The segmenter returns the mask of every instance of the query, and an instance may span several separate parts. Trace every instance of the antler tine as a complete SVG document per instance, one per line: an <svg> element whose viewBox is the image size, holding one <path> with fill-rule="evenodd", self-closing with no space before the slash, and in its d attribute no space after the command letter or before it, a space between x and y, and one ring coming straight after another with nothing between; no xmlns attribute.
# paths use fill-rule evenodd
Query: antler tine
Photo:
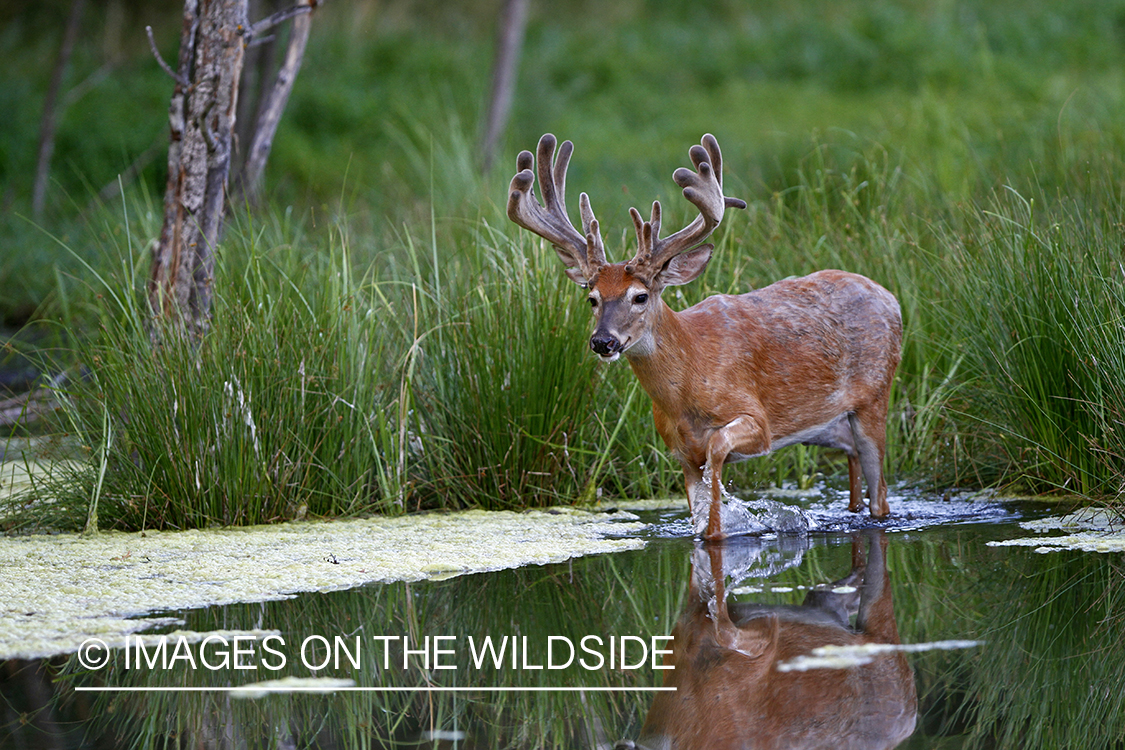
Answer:
<svg viewBox="0 0 1125 750"><path fill-rule="evenodd" d="M588 195L584 191L579 197L580 215L584 232L586 236L586 248L587 260L591 268L597 268L606 264L604 245L600 232L600 225L593 213Z"/></svg>
<svg viewBox="0 0 1125 750"><path fill-rule="evenodd" d="M552 134L545 134L538 142L536 160L539 183L545 208L552 214L565 214L565 176L573 150L573 142L565 141L559 146L557 159L554 158L557 141Z"/></svg>
<svg viewBox="0 0 1125 750"><path fill-rule="evenodd" d="M661 221L661 207L659 201L654 201L651 211L651 217L649 221L643 221L638 210L630 207L630 212L638 239L638 251L629 265L643 265L651 261L653 252L654 238L658 237Z"/></svg>
<svg viewBox="0 0 1125 750"><path fill-rule="evenodd" d="M659 239L660 209L659 202L654 203L652 220L638 227L638 239L641 246L634 261L653 270L658 270L671 258L701 244L718 226L727 207L746 208L744 200L723 196L721 169L722 155L714 135L705 134L700 145L691 146L689 154L696 171L681 167L673 172L673 179L683 190L684 197L699 209L699 215L688 226L663 239ZM646 241L641 235L651 231L651 240ZM638 224L639 216L633 220Z"/></svg>
<svg viewBox="0 0 1125 750"><path fill-rule="evenodd" d="M545 133L539 141L536 156L525 150L517 156L517 173L511 181L507 212L513 222L550 241L567 269L576 269L587 279L604 260L604 251L597 223L585 193L581 197L584 235L575 228L567 215L565 205L565 176L573 148L571 141L564 141L558 151L558 159L554 159L557 141L553 135ZM542 205L535 199L533 188L537 173L542 195Z"/></svg>

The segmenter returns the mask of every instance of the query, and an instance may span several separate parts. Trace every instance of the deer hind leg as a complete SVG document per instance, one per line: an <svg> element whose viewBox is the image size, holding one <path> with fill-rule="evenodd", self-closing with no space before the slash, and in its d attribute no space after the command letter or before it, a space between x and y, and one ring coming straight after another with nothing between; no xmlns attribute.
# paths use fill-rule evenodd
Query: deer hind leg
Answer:
<svg viewBox="0 0 1125 750"><path fill-rule="evenodd" d="M870 516L877 518L883 518L891 514L887 500L887 486L883 470L885 454L886 424L885 408L880 414L878 409L862 409L849 415L857 456L853 457L849 454L849 473L851 492L850 510L859 511L863 504L858 500L858 491L859 479L856 464L861 468L867 487L867 495L870 500Z"/></svg>
<svg viewBox="0 0 1125 750"><path fill-rule="evenodd" d="M886 552L888 544L888 538L882 530L867 530L864 535L868 541L867 571L862 585L860 606L856 623L857 629L875 638L876 642L899 643L899 635L893 609L893 598L890 577L886 567Z"/></svg>
<svg viewBox="0 0 1125 750"><path fill-rule="evenodd" d="M858 454L853 452L847 452L849 481L849 500L848 511L855 513L861 511L863 507L863 478L860 460Z"/></svg>
<svg viewBox="0 0 1125 750"><path fill-rule="evenodd" d="M806 443L844 451L848 460L849 490L849 500L848 511L859 512L863 507L863 476L860 455L857 449L854 431L851 421L852 417L851 413L844 413L832 421L816 439Z"/></svg>

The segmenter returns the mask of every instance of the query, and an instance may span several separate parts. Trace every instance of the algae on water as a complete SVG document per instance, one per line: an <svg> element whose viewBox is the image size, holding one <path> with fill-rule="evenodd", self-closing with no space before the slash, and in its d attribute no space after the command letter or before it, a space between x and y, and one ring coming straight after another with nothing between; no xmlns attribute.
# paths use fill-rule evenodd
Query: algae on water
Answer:
<svg viewBox="0 0 1125 750"><path fill-rule="evenodd" d="M333 591L376 582L408 581L566 561L575 556L640 548L642 540L609 537L639 530L642 526L631 513L596 513L560 507L549 511L440 513L392 518L288 523L256 527L176 532L104 532L93 538L72 534L0 538L0 659L36 658L75 651L87 637L99 637L111 647L123 646L126 634L177 623L174 618L145 616L149 613L235 603L286 599L303 592Z"/></svg>
<svg viewBox="0 0 1125 750"><path fill-rule="evenodd" d="M1061 536L1041 536L988 542L988 546L1023 546L1034 547L1036 552L1045 553L1067 549L1104 553L1125 552L1125 521L1119 512L1111 509L1090 507L1081 509L1065 516L1037 519L1020 523L1021 528L1040 533L1057 530L1071 533Z"/></svg>

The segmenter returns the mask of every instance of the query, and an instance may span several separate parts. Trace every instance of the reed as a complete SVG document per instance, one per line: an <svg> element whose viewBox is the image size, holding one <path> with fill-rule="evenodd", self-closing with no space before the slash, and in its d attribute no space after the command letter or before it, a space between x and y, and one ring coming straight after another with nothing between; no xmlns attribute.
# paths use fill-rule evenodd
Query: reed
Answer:
<svg viewBox="0 0 1125 750"><path fill-rule="evenodd" d="M1111 457L1121 455L1117 425L1125 380L1118 366L1125 308L1122 304L1125 280L1120 266L1121 224L1109 189L1093 204L1067 199L1046 204L1006 189L988 207L973 212L964 231L947 237L950 255L947 267L949 346L965 365L958 419L977 438L984 454L979 462L986 481L1017 483L1032 491L1065 490L1090 497L1113 496L1121 491L1121 472Z"/></svg>

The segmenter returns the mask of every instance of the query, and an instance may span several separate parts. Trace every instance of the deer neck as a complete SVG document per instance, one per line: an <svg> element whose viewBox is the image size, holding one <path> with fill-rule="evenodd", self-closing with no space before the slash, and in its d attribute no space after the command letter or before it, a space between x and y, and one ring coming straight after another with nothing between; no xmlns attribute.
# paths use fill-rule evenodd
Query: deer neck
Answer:
<svg viewBox="0 0 1125 750"><path fill-rule="evenodd" d="M667 412L680 400L681 387L687 378L687 372L693 361L693 342L679 314L661 300L652 324L644 338L626 351L625 355L634 373L655 404Z"/></svg>

